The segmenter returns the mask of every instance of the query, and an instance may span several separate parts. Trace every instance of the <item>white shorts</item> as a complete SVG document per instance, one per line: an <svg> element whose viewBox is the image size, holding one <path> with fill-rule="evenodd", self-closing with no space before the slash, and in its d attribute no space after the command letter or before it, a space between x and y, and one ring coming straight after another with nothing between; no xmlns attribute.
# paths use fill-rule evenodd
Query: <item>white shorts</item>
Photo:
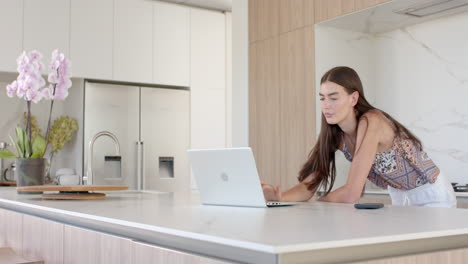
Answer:
<svg viewBox="0 0 468 264"><path fill-rule="evenodd" d="M388 191L390 195L392 201L392 205L403 206L416 206L439 207L456 208L457 204L456 197L452 186L445 175L441 172L440 172L435 183L427 183L423 185L410 190L401 190L388 186Z"/></svg>

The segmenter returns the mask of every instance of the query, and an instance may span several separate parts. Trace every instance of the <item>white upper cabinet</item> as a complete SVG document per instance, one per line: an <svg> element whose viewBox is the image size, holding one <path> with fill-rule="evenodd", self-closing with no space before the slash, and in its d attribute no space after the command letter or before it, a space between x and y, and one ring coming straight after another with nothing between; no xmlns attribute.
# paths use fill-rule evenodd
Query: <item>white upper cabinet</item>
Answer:
<svg viewBox="0 0 468 264"><path fill-rule="evenodd" d="M71 16L70 39L70 57L72 61L72 71L74 77L81 77L112 80L113 54L113 40L114 0L71 0Z"/></svg>
<svg viewBox="0 0 468 264"><path fill-rule="evenodd" d="M47 64L50 62L51 53L54 49L58 49L67 56L69 56L69 39L70 17L70 0L43 0L39 1L35 0L24 0L24 48L27 52L34 49L40 51L44 56L44 62ZM43 73L48 73L48 65L46 65Z"/></svg>
<svg viewBox="0 0 468 264"><path fill-rule="evenodd" d="M18 0L2 0L0 10L0 35L2 36L2 40L0 43L0 71L15 72L16 70L16 59L22 51L23 44L22 40L23 34L23 2Z"/></svg>
<svg viewBox="0 0 468 264"><path fill-rule="evenodd" d="M141 0L114 0L114 17L114 58L114 68L113 80L136 82L141 83L152 83L153 79L153 55L152 48L153 44L152 27L153 23L152 19L153 15L153 2Z"/></svg>
<svg viewBox="0 0 468 264"><path fill-rule="evenodd" d="M226 48L225 15L220 12L192 8L190 21L191 27L191 76L190 80L191 100L191 148L221 148L226 146Z"/></svg>
<svg viewBox="0 0 468 264"><path fill-rule="evenodd" d="M155 2L153 8L153 78L153 82L157 84L184 86L189 86L190 70L190 9L184 6L159 2Z"/></svg>

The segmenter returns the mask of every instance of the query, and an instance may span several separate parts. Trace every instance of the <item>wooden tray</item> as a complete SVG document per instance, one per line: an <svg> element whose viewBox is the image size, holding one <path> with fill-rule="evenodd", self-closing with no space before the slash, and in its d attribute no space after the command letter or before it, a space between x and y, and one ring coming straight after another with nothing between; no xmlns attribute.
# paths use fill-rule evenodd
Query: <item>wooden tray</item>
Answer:
<svg viewBox="0 0 468 264"><path fill-rule="evenodd" d="M104 199L106 194L102 193L95 193L91 191L105 191L122 190L126 190L129 188L126 186L102 185L37 185L35 186L26 186L16 187L17 191L24 192L49 192L58 191L59 193L42 194L43 199L69 200L91 200Z"/></svg>
<svg viewBox="0 0 468 264"><path fill-rule="evenodd" d="M16 186L16 181L0 181L0 186Z"/></svg>

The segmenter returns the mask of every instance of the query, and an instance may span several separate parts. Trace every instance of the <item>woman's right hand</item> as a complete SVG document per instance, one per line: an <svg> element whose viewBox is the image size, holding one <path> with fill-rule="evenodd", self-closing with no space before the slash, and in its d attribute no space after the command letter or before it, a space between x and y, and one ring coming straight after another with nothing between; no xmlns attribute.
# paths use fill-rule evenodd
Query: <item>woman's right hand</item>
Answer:
<svg viewBox="0 0 468 264"><path fill-rule="evenodd" d="M261 180L261 184L265 200L270 201L281 201L282 191L281 193L280 185L278 185L275 187L271 185L267 184L266 184L262 181Z"/></svg>

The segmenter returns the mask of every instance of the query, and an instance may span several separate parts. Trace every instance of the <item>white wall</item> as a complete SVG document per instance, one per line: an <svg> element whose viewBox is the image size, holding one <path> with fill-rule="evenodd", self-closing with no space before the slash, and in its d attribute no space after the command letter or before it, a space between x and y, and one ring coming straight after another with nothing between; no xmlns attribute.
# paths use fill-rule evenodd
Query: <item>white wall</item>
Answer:
<svg viewBox="0 0 468 264"><path fill-rule="evenodd" d="M226 42L226 68L225 66L226 72L226 103L225 108L226 106L226 147L233 147L232 136L233 132L232 119L233 112L232 87L232 12L226 12L225 14L226 24L225 22Z"/></svg>
<svg viewBox="0 0 468 264"><path fill-rule="evenodd" d="M468 25L468 12L427 22L383 33L372 35L316 25L316 50L317 84L324 71L336 65L345 65L354 67L362 79L366 96L372 104L392 115L422 140L424 149L439 167L453 182L468 184L468 141L466 137L468 130L468 55L468 35L464 34ZM341 176L347 173L341 159L338 163L340 175L339 182L343 183L346 179ZM320 130L320 118L317 119L317 129ZM321 113L318 103L318 117Z"/></svg>
<svg viewBox="0 0 468 264"><path fill-rule="evenodd" d="M375 92L374 88L377 81L374 74L375 58L371 55L374 51L373 41L368 34L327 27L317 25L315 28L316 38L315 46L316 78L316 126L317 138L320 132L322 115L319 98L320 86L320 80L324 73L336 66L347 66L356 70L360 77L364 87L364 93L368 101L372 104L375 102ZM336 151L336 164L337 174L333 190L345 184L347 179L350 163L345 158L341 151Z"/></svg>
<svg viewBox="0 0 468 264"><path fill-rule="evenodd" d="M249 109L248 102L248 47L248 0L235 0L232 4L232 146L237 147L248 146L249 142L248 140L249 134L248 121L249 123L248 113Z"/></svg>

